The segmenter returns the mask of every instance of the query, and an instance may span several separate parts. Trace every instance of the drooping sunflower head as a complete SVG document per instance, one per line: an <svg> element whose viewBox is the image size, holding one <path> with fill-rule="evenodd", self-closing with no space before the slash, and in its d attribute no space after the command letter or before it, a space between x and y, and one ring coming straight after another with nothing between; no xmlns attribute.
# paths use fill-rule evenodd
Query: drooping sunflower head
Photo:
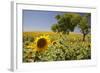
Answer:
<svg viewBox="0 0 100 73"><path fill-rule="evenodd" d="M57 43L58 42L54 41L53 40L52 45L56 45Z"/></svg>
<svg viewBox="0 0 100 73"><path fill-rule="evenodd" d="M35 44L36 42L36 47L37 51L43 51L48 48L48 46L50 42L50 41L49 37L44 35L45 36L41 36L36 39Z"/></svg>

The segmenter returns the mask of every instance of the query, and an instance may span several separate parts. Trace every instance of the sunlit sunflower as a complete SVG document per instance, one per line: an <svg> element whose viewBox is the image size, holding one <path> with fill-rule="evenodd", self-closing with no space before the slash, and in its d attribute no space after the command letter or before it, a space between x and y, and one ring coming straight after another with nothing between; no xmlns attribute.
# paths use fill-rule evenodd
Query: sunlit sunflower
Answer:
<svg viewBox="0 0 100 73"><path fill-rule="evenodd" d="M36 42L36 47L37 51L43 51L48 48L48 46L50 42L49 36L44 36L46 35L42 36L41 36L37 38L36 37L35 44Z"/></svg>
<svg viewBox="0 0 100 73"><path fill-rule="evenodd" d="M35 46L35 44L34 43L30 43L27 47L26 45L26 48L31 49L33 50L31 51L36 51Z"/></svg>

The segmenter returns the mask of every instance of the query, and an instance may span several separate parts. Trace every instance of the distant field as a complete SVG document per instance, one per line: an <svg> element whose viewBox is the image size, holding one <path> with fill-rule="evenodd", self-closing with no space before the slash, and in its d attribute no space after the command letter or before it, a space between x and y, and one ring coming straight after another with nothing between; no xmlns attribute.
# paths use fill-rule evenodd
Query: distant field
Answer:
<svg viewBox="0 0 100 73"><path fill-rule="evenodd" d="M23 32L23 62L39 62L43 61L41 62L48 61L57 61L72 60L78 60L91 59L91 36L90 34L86 36L86 37L85 41L82 41L82 34L76 33L72 33L74 32L69 33L69 36L68 34L64 34L51 32Z"/></svg>

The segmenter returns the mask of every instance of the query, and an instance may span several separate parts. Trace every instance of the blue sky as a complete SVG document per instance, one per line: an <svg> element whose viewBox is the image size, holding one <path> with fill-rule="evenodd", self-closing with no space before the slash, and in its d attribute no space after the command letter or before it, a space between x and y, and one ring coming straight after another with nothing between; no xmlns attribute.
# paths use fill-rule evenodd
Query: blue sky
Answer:
<svg viewBox="0 0 100 73"><path fill-rule="evenodd" d="M23 31L28 31L26 32L31 31L51 31L51 26L56 23L57 23L57 19L56 21L55 16L59 14L63 14L63 12L47 11L43 11L29 10L23 10ZM77 32L79 32L79 29L74 30Z"/></svg>
<svg viewBox="0 0 100 73"><path fill-rule="evenodd" d="M26 31L51 31L51 28L50 28L53 24L57 22L57 19L56 21L55 17L57 14L61 14L61 12L57 12L45 11L39 11L27 10L23 10L23 30Z"/></svg>

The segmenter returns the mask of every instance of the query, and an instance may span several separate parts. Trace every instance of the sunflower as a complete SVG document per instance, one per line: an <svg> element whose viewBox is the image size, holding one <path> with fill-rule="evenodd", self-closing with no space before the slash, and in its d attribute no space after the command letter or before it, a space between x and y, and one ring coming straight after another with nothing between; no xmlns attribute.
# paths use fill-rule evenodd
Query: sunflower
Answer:
<svg viewBox="0 0 100 73"><path fill-rule="evenodd" d="M37 51L45 51L43 50L47 49L48 46L50 42L49 36L47 36L43 35L45 36L41 36L37 38L36 37L35 44L36 42L36 47Z"/></svg>
<svg viewBox="0 0 100 73"><path fill-rule="evenodd" d="M28 49L32 49L32 51L36 51L35 46L35 44L33 43L31 43L27 46L25 47Z"/></svg>
<svg viewBox="0 0 100 73"><path fill-rule="evenodd" d="M58 42L54 41L53 40L52 45L56 45L57 43Z"/></svg>

